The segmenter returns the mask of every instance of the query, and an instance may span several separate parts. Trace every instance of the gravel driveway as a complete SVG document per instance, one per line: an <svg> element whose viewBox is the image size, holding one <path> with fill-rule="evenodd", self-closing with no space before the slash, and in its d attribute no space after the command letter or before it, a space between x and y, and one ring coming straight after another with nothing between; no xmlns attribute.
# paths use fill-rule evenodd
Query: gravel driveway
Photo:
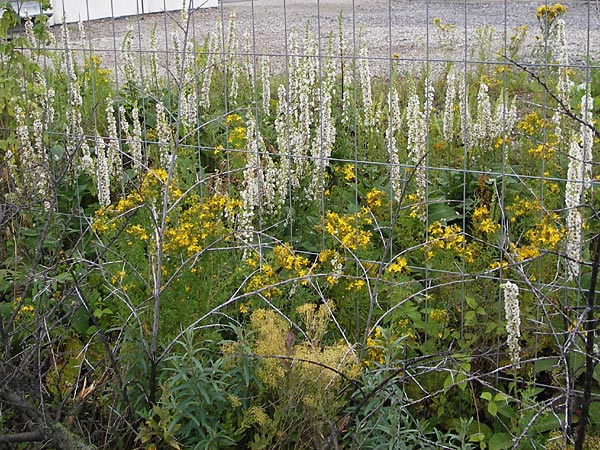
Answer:
<svg viewBox="0 0 600 450"><path fill-rule="evenodd" d="M536 9L544 1L489 0L485 1L467 0L441 0L437 1L411 0L311 0L224 0L218 8L197 10L193 15L191 32L197 41L202 41L207 32L215 29L215 23L222 20L226 28L231 13L236 14L236 27L240 36L247 32L251 52L273 55L272 61L277 61L277 55L285 55L285 38L293 28L303 31L308 22L315 37L320 37L321 50L326 51L328 34L337 32L340 19L351 46L360 46L359 36L367 43L370 58L387 58L392 54L409 64L420 65L425 60L471 59L470 49L478 40L476 31L488 26L494 28L495 47L502 48L505 34L511 35L515 27L526 25L529 29L525 46L535 45L535 35L539 33L540 27L536 19ZM142 51L149 50L150 30L155 23L159 49L167 50L172 44L171 35L181 17L178 12L88 22L86 26L89 38L94 48L102 53L105 63L110 67L116 67L120 47L128 25L133 24L136 44ZM565 19L571 62L583 62L588 54L597 61L600 50L600 18L597 0L587 1L564 2L568 9ZM442 39L433 24L434 17L456 26L454 33L450 33L454 40ZM490 58L495 59L492 52Z"/></svg>

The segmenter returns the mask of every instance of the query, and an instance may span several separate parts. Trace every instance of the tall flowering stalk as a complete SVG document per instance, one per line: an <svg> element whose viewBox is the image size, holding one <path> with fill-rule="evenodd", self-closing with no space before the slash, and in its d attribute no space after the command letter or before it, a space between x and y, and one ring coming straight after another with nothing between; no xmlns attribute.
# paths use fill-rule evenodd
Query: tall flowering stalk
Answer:
<svg viewBox="0 0 600 450"><path fill-rule="evenodd" d="M568 64L569 64L568 50L565 27L565 23L563 19L559 19L551 24L555 31L551 35L553 38L550 43L552 47L552 51L556 56L556 61L558 65L558 77L556 89L556 96L565 104L569 104L570 98L570 84ZM565 143L566 137L564 137L562 123L565 115L558 109L553 116L552 121L555 126L555 133L557 137L558 143L561 148Z"/></svg>
<svg viewBox="0 0 600 450"><path fill-rule="evenodd" d="M515 283L508 281L503 284L505 313L508 350L512 365L516 368L520 368L520 350L521 350L519 341L521 334L520 328L521 322L520 316L519 293L519 288Z"/></svg>
<svg viewBox="0 0 600 450"><path fill-rule="evenodd" d="M461 133L462 143L466 151L470 149L472 142L471 133L472 123L472 119L470 111L468 95L467 77L462 72L458 86L459 108L461 128Z"/></svg>
<svg viewBox="0 0 600 450"><path fill-rule="evenodd" d="M65 70L67 78L67 86L68 102L66 110L66 122L65 129L67 138L65 146L66 148L66 154L69 159L68 163L71 164L74 177L78 174L80 167L88 167L89 163L81 164L81 159L88 159L89 154L84 132L82 126L82 117L81 113L83 101L80 91L81 87L75 69L68 26L63 26L62 31L64 50L64 56ZM79 149L81 150L81 154L77 155Z"/></svg>
<svg viewBox="0 0 600 450"><path fill-rule="evenodd" d="M491 101L488 93L489 89L486 83L481 81L477 97L477 112L476 119L473 125L473 141L479 145L483 145L491 139L493 122L491 110Z"/></svg>
<svg viewBox="0 0 600 450"><path fill-rule="evenodd" d="M582 238L583 218L579 208L582 202L586 183L591 181L591 175L593 136L590 129L582 124L579 135L575 135L571 142L569 153L569 159L565 192L565 207L567 211L566 224L567 232L565 250L569 275L576 278L580 273L580 266L582 247ZM582 99L581 108L581 116L582 120L589 123L591 119L591 113L593 106L593 99L586 93ZM581 144L577 141L581 139Z"/></svg>
<svg viewBox="0 0 600 450"><path fill-rule="evenodd" d="M240 69L238 61L238 53L239 43L236 32L235 23L235 13L230 14L226 51L229 62L228 66L228 77L230 82L229 89L229 100L231 104L235 106L237 102L239 87Z"/></svg>
<svg viewBox="0 0 600 450"><path fill-rule="evenodd" d="M105 152L106 147L103 139L99 135L96 138L96 167L97 171L96 175L97 183L98 201L101 206L107 206L111 204L110 191L110 165Z"/></svg>
<svg viewBox="0 0 600 450"><path fill-rule="evenodd" d="M349 113L352 109L352 102L353 98L351 89L350 88L353 83L353 68L348 62L352 60L348 56L346 39L342 27L341 14L340 16L338 26L338 52L340 60L341 85L342 105L342 111L340 120L342 124L349 124L351 119Z"/></svg>
<svg viewBox="0 0 600 450"><path fill-rule="evenodd" d="M270 99L271 95L270 80L270 64L268 56L264 56L261 61L261 73L262 95L261 110L265 116L269 116L270 112Z"/></svg>
<svg viewBox="0 0 600 450"><path fill-rule="evenodd" d="M456 74L454 70L449 70L446 79L446 93L443 118L443 137L447 142L451 142L454 137L454 111L457 92L456 91Z"/></svg>
<svg viewBox="0 0 600 450"><path fill-rule="evenodd" d="M420 219L425 220L427 216L427 173L425 161L427 132L428 131L426 118L421 108L419 96L417 92L413 92L410 96L408 101L406 113L408 130L408 137L407 141L408 155L415 165L415 172L414 176L416 185L416 199L419 206L416 214Z"/></svg>
<svg viewBox="0 0 600 450"><path fill-rule="evenodd" d="M216 56L218 49L219 51L220 33L220 21L217 30L218 35L209 34L208 41L206 63L204 67L202 82L200 90L199 107L206 109L210 109L210 90L214 69L217 61Z"/></svg>
<svg viewBox="0 0 600 450"><path fill-rule="evenodd" d="M375 110L374 110L372 97L371 76L367 47L363 46L360 51L359 56L359 74L364 116L364 126L368 128L373 127L376 122Z"/></svg>
<svg viewBox="0 0 600 450"><path fill-rule="evenodd" d="M19 105L14 107L16 123L16 132L20 147L19 158L20 166L18 171L20 175L21 181L20 186L18 186L18 194L30 196L38 200L42 200L45 212L52 210L52 194L47 157L43 140L43 126L41 120L37 119L34 122L34 146L32 146L28 128L25 122L25 114L23 110Z"/></svg>
<svg viewBox="0 0 600 450"><path fill-rule="evenodd" d="M106 110L108 131L106 156L109 167L109 175L118 183L122 177L122 166L121 155L120 140L117 128L116 118L114 111L112 98L108 98Z"/></svg>
<svg viewBox="0 0 600 450"><path fill-rule="evenodd" d="M172 155L171 142L171 133L164 105L160 101L156 105L156 130L158 143L160 164L162 168L168 171L171 164Z"/></svg>
<svg viewBox="0 0 600 450"><path fill-rule="evenodd" d="M389 120L386 132L386 142L388 150L388 154L390 165L390 182L393 194L393 198L397 201L400 201L400 197L402 193L401 178L400 164L397 145L396 136L401 130L401 117L399 96L397 90L392 86L388 95Z"/></svg>
<svg viewBox="0 0 600 450"><path fill-rule="evenodd" d="M492 134L491 139L501 137L511 132L518 120L518 115L516 103L516 96L514 96L509 108L507 105L504 90L503 89L500 93L496 102L496 107L492 123L492 128L491 130Z"/></svg>
<svg viewBox="0 0 600 450"><path fill-rule="evenodd" d="M139 86L139 81L138 70L136 70L136 63L135 65L132 49L133 36L134 34L133 23L130 22L127 27L127 30L121 46L121 56L122 64L119 65L122 67L126 83L127 83L133 86Z"/></svg>
<svg viewBox="0 0 600 450"><path fill-rule="evenodd" d="M133 167L136 172L140 172L144 164L143 158L142 139L142 129L139 114L138 108L134 107L132 110L132 127L133 127L129 142L128 142L132 160L133 160Z"/></svg>
<svg viewBox="0 0 600 450"><path fill-rule="evenodd" d="M246 129L246 135L247 139L246 148L246 166L243 173L243 188L240 194L242 201L242 208L239 225L240 229L240 237L246 244L251 245L254 240L254 224L256 214L262 211L272 209L273 205L272 202L276 189L269 186L265 176L261 162L261 154L265 153L264 143L256 127L255 120L251 117L247 120ZM277 176L273 173L270 173L271 176ZM269 171L273 172L272 166Z"/></svg>
<svg viewBox="0 0 600 450"><path fill-rule="evenodd" d="M592 150L594 142L594 132L587 126L580 124L580 133L583 158L584 194L591 188L592 184L593 155ZM588 91L581 100L581 119L588 124L592 124L593 106L593 98Z"/></svg>

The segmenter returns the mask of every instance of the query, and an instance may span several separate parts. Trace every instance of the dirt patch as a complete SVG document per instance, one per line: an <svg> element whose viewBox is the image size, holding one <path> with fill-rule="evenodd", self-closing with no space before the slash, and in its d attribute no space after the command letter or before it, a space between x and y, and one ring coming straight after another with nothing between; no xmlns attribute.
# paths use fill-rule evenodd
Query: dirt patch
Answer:
<svg viewBox="0 0 600 450"><path fill-rule="evenodd" d="M296 29L301 36L308 24L322 52L327 52L329 34L337 34L340 23L351 49L359 50L361 42L365 42L369 50L369 56L385 70L392 55L404 64L418 66L427 61L443 64L448 60L477 62L480 57L477 48L484 44L481 29L493 30L494 46L502 50L516 27L527 26L528 32L524 47L539 45L540 25L536 18L536 8L544 2L491 0L485 1L468 1L370 0L341 1L337 0L313 1L305 0L283 1L279 0L223 1L218 8L196 10L191 17L189 34L196 42L202 42L209 31L213 31L219 21L227 29L229 18L233 13L238 36L243 36L250 54L269 55L276 66L282 66L291 31ZM150 50L150 31L155 26L159 52L163 52L162 61L168 65L169 53L172 49L172 32L181 27L180 12L143 15L125 18L86 22L88 37L93 48L101 53L107 66L117 68L120 48L128 27L133 29L135 48L143 53ZM582 63L587 59L597 60L600 52L600 16L596 8L596 2L575 1L566 3L568 10L565 19L570 59L572 63ZM455 27L451 33L444 34L433 24L435 19ZM485 57L496 61L494 49ZM73 25L75 39L77 26Z"/></svg>

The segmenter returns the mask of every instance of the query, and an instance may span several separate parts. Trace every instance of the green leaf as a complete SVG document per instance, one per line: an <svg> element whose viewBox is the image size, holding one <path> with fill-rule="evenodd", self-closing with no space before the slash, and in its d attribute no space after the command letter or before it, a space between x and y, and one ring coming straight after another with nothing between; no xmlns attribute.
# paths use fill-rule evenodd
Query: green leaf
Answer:
<svg viewBox="0 0 600 450"><path fill-rule="evenodd" d="M443 385L445 390L446 389L447 389L453 384L454 380L453 374L451 372L445 379Z"/></svg>
<svg viewBox="0 0 600 450"><path fill-rule="evenodd" d="M476 300L472 297L467 296L465 299L466 302L470 309L476 309L477 304Z"/></svg>
<svg viewBox="0 0 600 450"><path fill-rule="evenodd" d="M494 417L496 417L498 412L498 408L495 402L492 401L488 403L487 408L488 412Z"/></svg>
<svg viewBox="0 0 600 450"><path fill-rule="evenodd" d="M480 397L485 400L489 401L488 402L492 400L492 393L486 391L482 393Z"/></svg>
<svg viewBox="0 0 600 450"><path fill-rule="evenodd" d="M507 401L509 398L509 396L502 392L498 392L494 397L494 401L497 402Z"/></svg>
<svg viewBox="0 0 600 450"><path fill-rule="evenodd" d="M507 433L496 433L490 438L489 445L489 450L501 450L506 449L512 447L513 444L511 435Z"/></svg>
<svg viewBox="0 0 600 450"><path fill-rule="evenodd" d="M478 433L471 435L469 438L469 442L483 442L485 439L485 434L483 433Z"/></svg>

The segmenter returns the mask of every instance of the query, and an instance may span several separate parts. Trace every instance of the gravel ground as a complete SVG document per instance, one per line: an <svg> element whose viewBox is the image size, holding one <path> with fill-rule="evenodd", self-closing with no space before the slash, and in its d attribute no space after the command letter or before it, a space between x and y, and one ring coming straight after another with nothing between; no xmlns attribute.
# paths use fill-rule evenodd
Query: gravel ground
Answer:
<svg viewBox="0 0 600 450"><path fill-rule="evenodd" d="M218 8L197 10L192 16L190 31L198 42L221 21L227 26L231 13L236 15L236 26L239 35L247 34L250 51L270 55L276 66L282 64L283 59L277 57L285 54L286 37L293 28L303 32L309 22L314 38L319 38L322 51L326 51L329 32L337 33L340 19L351 46L360 46L360 38L367 43L370 58L386 58L393 54L407 65L421 66L423 60L437 61L475 59L471 52L478 42L477 31L487 26L494 28L495 46L502 49L505 34L510 35L515 27L526 25L529 29L525 47L535 45L535 36L540 30L536 17L536 9L544 1L489 0L485 1L467 0L434 0L427 2L423 0L253 0L224 0ZM137 46L144 51L149 49L150 30L155 24L159 49L169 50L172 45L171 35L180 19L180 13L174 12L88 22L86 25L88 36L94 49L101 52L106 66L117 68L118 53L129 23L133 25ZM600 14L598 10L598 0L584 1L564 2L568 9L565 19L570 58L572 63L582 63L589 54L596 62L600 53ZM442 22L455 25L454 42L441 38L432 24L434 18L440 18ZM380 61L380 67L389 67L389 62ZM495 59L493 51L488 58Z"/></svg>

